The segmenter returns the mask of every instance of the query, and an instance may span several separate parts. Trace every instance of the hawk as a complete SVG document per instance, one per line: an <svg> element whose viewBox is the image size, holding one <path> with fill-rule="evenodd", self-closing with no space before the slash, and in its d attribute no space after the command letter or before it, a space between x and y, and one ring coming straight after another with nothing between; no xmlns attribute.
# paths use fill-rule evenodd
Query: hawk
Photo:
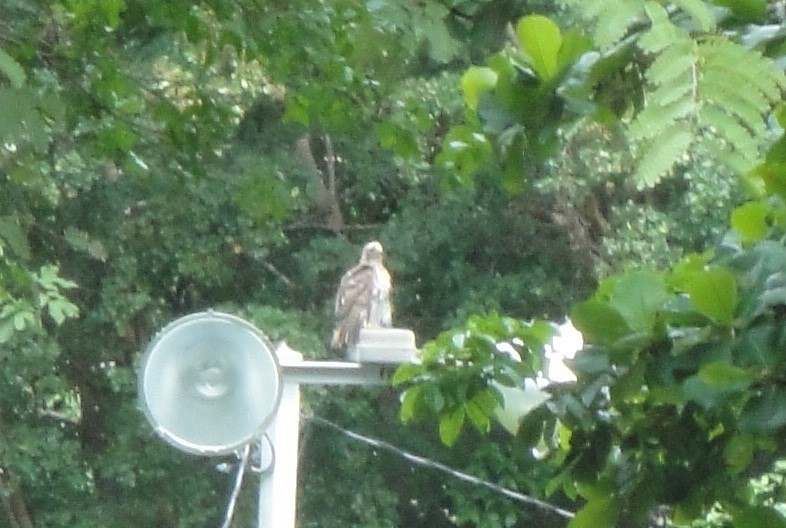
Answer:
<svg viewBox="0 0 786 528"><path fill-rule="evenodd" d="M342 275L335 302L335 311L336 323L331 343L332 348L343 348L357 343L361 327L390 327L392 323L391 316L390 294L391 280L390 275L383 263L384 254L382 245L375 240L366 244L362 251L359 263Z"/></svg>

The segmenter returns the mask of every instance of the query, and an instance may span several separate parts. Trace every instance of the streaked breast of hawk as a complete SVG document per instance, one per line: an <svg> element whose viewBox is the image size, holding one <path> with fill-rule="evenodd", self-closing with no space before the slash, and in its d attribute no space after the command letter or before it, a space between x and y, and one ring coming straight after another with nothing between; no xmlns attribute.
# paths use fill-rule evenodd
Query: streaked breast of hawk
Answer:
<svg viewBox="0 0 786 528"><path fill-rule="evenodd" d="M390 327L392 323L390 299L391 277L384 265L384 254L382 246L379 242L373 241L366 244L362 251L359 263L342 275L335 302L335 312L336 322L331 343L332 348L343 348L356 344L361 329L367 327Z"/></svg>

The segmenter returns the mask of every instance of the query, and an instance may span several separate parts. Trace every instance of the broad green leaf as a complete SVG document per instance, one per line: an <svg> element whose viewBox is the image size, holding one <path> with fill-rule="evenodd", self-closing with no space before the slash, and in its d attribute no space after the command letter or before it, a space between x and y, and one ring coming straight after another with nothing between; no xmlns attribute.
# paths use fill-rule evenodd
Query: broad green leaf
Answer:
<svg viewBox="0 0 786 528"><path fill-rule="evenodd" d="M731 219L731 226L740 236L744 242L755 242L761 240L766 234L769 228L768 218L771 212L771 207L765 202L750 202L738 207L732 212Z"/></svg>
<svg viewBox="0 0 786 528"><path fill-rule="evenodd" d="M704 365L699 369L698 378L711 389L724 392L739 391L747 388L754 378L745 370L723 361L715 361Z"/></svg>
<svg viewBox="0 0 786 528"><path fill-rule="evenodd" d="M562 43L562 37L560 29L553 21L546 17L539 15L531 15L523 18L517 23L517 35L522 48L531 60L533 68L543 81L548 81L557 74L559 65L559 54Z"/></svg>
<svg viewBox="0 0 786 528"><path fill-rule="evenodd" d="M451 411L446 413L441 416L439 422L439 435L441 440L445 445L450 446L454 444L460 433L464 423L466 415L465 407L461 406Z"/></svg>
<svg viewBox="0 0 786 528"><path fill-rule="evenodd" d="M26 75L24 70L21 65L17 62L0 47L0 70L8 79L12 87L16 89L21 89L26 80Z"/></svg>
<svg viewBox="0 0 786 528"><path fill-rule="evenodd" d="M587 342L599 344L610 344L630 333L631 329L626 321L618 311L602 300L596 299L590 299L574 306L571 312L570 318L575 326L582 334Z"/></svg>
<svg viewBox="0 0 786 528"><path fill-rule="evenodd" d="M470 401L487 415L491 415L495 411L502 401L502 397L492 389L487 389L476 393Z"/></svg>
<svg viewBox="0 0 786 528"><path fill-rule="evenodd" d="M423 389L422 386L414 386L404 392L401 397L401 407L399 412L399 416L402 422L407 423L416 417L416 410L420 395Z"/></svg>
<svg viewBox="0 0 786 528"><path fill-rule="evenodd" d="M750 174L751 178L759 179L764 182L765 191L769 195L777 195L786 200L786 161L768 161L759 165L752 170Z"/></svg>
<svg viewBox="0 0 786 528"><path fill-rule="evenodd" d="M682 278L680 288L689 295L695 309L719 324L730 326L735 313L738 298L736 278L731 271L723 267L716 266L701 272L685 274Z"/></svg>
<svg viewBox="0 0 786 528"><path fill-rule="evenodd" d="M679 284L679 278L688 273L701 272L713 258L713 253L710 251L702 253L694 253L687 255L683 258L673 267L672 276L667 279L670 285Z"/></svg>
<svg viewBox="0 0 786 528"><path fill-rule="evenodd" d="M477 401L474 398L464 404L464 408L466 415L477 430L483 433L488 433L490 429L490 413L487 413Z"/></svg>
<svg viewBox="0 0 786 528"><path fill-rule="evenodd" d="M783 359L781 351L772 344L772 335L776 331L775 326L781 324L768 321L764 321L757 325L749 327L735 339L733 350L737 362L741 367L750 366L760 369L774 369ZM786 305L786 289L779 288L782 301Z"/></svg>
<svg viewBox="0 0 786 528"><path fill-rule="evenodd" d="M399 366L393 375L391 381L392 385L399 385L410 380L424 371L421 365L414 363L404 363Z"/></svg>
<svg viewBox="0 0 786 528"><path fill-rule="evenodd" d="M565 362L570 369L577 372L589 374L596 374L607 370L610 365L609 355L602 349L594 348L590 348L583 350L572 359L566 359Z"/></svg>
<svg viewBox="0 0 786 528"><path fill-rule="evenodd" d="M746 390L753 380L753 376L745 370L723 361L714 361L701 366L697 374L686 379L682 384L682 388L688 398L709 409L728 401L729 397Z"/></svg>
<svg viewBox="0 0 786 528"><path fill-rule="evenodd" d="M461 85L464 95L464 99L466 104L471 110L476 111L480 97L482 94L491 90L495 87L498 79L497 74L492 68L472 66L464 74L461 79Z"/></svg>
<svg viewBox="0 0 786 528"><path fill-rule="evenodd" d="M593 45L591 39L579 31L575 30L570 30L562 35L562 41L558 56L558 69L570 66L581 56L585 53L593 49Z"/></svg>
<svg viewBox="0 0 786 528"><path fill-rule="evenodd" d="M709 387L695 375L687 378L681 385L682 391L682 397L698 403L706 409L711 409L728 400L729 394L721 391L714 390Z"/></svg>
<svg viewBox="0 0 786 528"><path fill-rule="evenodd" d="M619 511L619 506L613 496L608 496L603 498L596 498L587 502L587 504L578 511L575 516L568 524L568 528L614 528Z"/></svg>
<svg viewBox="0 0 786 528"><path fill-rule="evenodd" d="M768 387L763 394L750 400L740 416L739 423L740 429L756 433L766 433L782 428L786 423L786 390L776 387Z"/></svg>
<svg viewBox="0 0 786 528"><path fill-rule="evenodd" d="M609 304L614 309L621 315L633 330L644 332L651 331L655 322L655 316L658 310L662 308L669 295L664 279L659 274L643 271L635 271L622 276L614 285Z"/></svg>

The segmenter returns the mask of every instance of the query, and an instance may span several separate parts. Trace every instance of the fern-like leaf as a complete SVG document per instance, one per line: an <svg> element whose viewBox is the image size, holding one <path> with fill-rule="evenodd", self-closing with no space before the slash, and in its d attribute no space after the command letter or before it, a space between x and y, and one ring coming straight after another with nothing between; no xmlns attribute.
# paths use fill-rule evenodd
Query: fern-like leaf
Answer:
<svg viewBox="0 0 786 528"><path fill-rule="evenodd" d="M651 95L651 98L658 101L660 105L669 105L685 98L692 98L694 89L694 84L692 78L692 71L688 70L681 75L662 84L654 89Z"/></svg>
<svg viewBox="0 0 786 528"><path fill-rule="evenodd" d="M687 15L695 22L697 29L703 32L711 32L715 30L716 23L715 18L707 3L701 0L672 0L673 4Z"/></svg>
<svg viewBox="0 0 786 528"><path fill-rule="evenodd" d="M653 1L648 1L645 5L645 11L650 20L651 24L650 29L638 39L637 44L644 51L650 53L657 53L668 47L672 46L675 42L689 40L689 35L682 29L676 26L670 21L668 13L660 3Z"/></svg>
<svg viewBox="0 0 786 528"><path fill-rule="evenodd" d="M783 73L775 69L771 61L763 57L759 52L745 48L732 42L719 38L710 38L704 45L703 55L706 71L717 71L732 78L739 83L743 83L759 92L769 101L776 101L780 99L782 90L786 83Z"/></svg>
<svg viewBox="0 0 786 528"><path fill-rule="evenodd" d="M636 183L638 188L652 187L661 181L663 175L673 167L675 160L684 154L694 138L693 132L675 122L656 138L647 144L638 160L637 175Z"/></svg>
<svg viewBox="0 0 786 528"><path fill-rule="evenodd" d="M753 51L724 39L704 36L700 42L682 39L664 48L652 45L648 49L660 49L645 75L648 84L647 105L630 124L628 134L638 154L638 166L635 177L638 186L656 185L692 146L703 141L718 159L739 173L748 170L759 157L763 134L766 130L766 115L780 98L781 92L786 86L786 79L770 60ZM658 9L648 5L648 13L654 13L659 25L667 24ZM678 137L671 137L678 131Z"/></svg>
<svg viewBox="0 0 786 528"><path fill-rule="evenodd" d="M687 41L680 41L665 49L657 58L646 71L645 76L652 85L662 85L668 83L678 77L692 71L698 59L696 55L693 42L689 40Z"/></svg>
<svg viewBox="0 0 786 528"><path fill-rule="evenodd" d="M759 154L759 143L746 128L741 125L735 115L728 113L728 109L721 109L713 105L705 104L698 113L698 122L713 134L723 139L727 144L726 148L737 152L753 165Z"/></svg>
<svg viewBox="0 0 786 528"><path fill-rule="evenodd" d="M762 117L763 110L769 108L770 102L761 93L754 89L741 89L739 82L715 71L706 71L702 73L701 92L701 98L708 103L723 108L733 108L737 119L754 134L762 134L766 132L766 125Z"/></svg>
<svg viewBox="0 0 786 528"><path fill-rule="evenodd" d="M576 12L585 20L593 25L593 37L596 44L602 49L607 49L612 46L625 36L632 25L643 20L645 0L616 0L612 2L605 0L562 0L562 3Z"/></svg>
<svg viewBox="0 0 786 528"><path fill-rule="evenodd" d="M618 43L635 28L640 32L635 44L651 61L644 74L646 106L632 119L627 132L638 162L635 178L639 187L655 186L694 145L710 148L717 158L736 171L746 171L760 155L762 138L767 129L766 118L786 87L786 78L767 58L724 37L715 36L716 24L709 0L671 0L668 10L660 0L561 0L565 4L591 25L595 44L606 49ZM647 20L651 24L647 30L637 29Z"/></svg>
<svg viewBox="0 0 786 528"><path fill-rule="evenodd" d="M666 105L650 104L642 110L628 128L628 137L633 141L648 141L670 132L671 125L679 121L685 121L685 126L689 127L689 120L696 114L697 108L696 101L691 97L684 97L673 103Z"/></svg>

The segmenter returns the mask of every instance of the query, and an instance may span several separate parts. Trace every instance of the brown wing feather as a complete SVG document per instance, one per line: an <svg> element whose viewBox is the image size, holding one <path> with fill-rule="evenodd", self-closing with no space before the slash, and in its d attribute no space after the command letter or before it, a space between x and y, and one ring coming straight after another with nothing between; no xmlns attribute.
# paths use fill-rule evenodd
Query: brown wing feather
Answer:
<svg viewBox="0 0 786 528"><path fill-rule="evenodd" d="M341 348L357 342L360 329L364 327L368 319L374 279L374 272L372 267L366 264L359 264L345 273L340 282L335 305L336 324L331 344L332 348Z"/></svg>

